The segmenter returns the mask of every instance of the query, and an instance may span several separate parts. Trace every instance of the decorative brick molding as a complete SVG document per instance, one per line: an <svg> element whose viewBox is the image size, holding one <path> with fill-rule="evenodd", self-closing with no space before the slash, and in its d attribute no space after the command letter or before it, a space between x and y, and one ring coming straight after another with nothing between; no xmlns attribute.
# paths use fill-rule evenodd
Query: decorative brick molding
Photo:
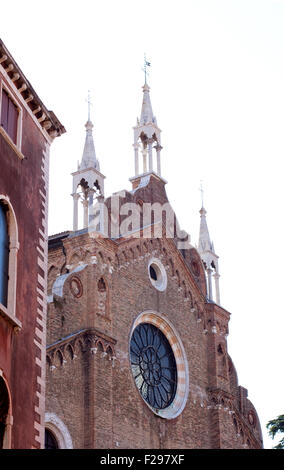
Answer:
<svg viewBox="0 0 284 470"><path fill-rule="evenodd" d="M237 397L223 390L219 389L212 389L207 391L208 397L208 401L207 408L210 409L222 410L227 411L231 414L237 437L242 439L241 444L245 447L261 448L262 446L253 433L252 426L248 426L247 417L243 416L239 409Z"/></svg>
<svg viewBox="0 0 284 470"><path fill-rule="evenodd" d="M47 357L47 363L51 370L58 366L64 365L65 361L75 359L79 353L88 351L93 354L95 354L100 351L103 355L103 357L107 357L108 359L113 361L116 359L115 348L116 340L108 336L94 328L90 328L79 331L60 340L48 346L46 351Z"/></svg>

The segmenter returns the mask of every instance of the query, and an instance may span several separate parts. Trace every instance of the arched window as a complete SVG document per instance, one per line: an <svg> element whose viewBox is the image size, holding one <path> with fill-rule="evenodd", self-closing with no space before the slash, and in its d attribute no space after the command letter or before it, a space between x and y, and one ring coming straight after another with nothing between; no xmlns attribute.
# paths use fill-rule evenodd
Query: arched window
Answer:
<svg viewBox="0 0 284 470"><path fill-rule="evenodd" d="M6 421L9 409L9 396L7 388L5 383L2 377L0 377L0 449L2 449L3 448L5 432L6 430Z"/></svg>
<svg viewBox="0 0 284 470"><path fill-rule="evenodd" d="M6 307L7 307L8 291L8 277L9 255L9 238L7 217L8 207L4 205L2 201L0 201L0 303Z"/></svg>
<svg viewBox="0 0 284 470"><path fill-rule="evenodd" d="M18 228L15 213L8 197L0 194L0 308L2 315L7 316L10 322L17 328L21 328L21 322L16 317L16 301L17 279L17 256L19 248L18 235Z"/></svg>
<svg viewBox="0 0 284 470"><path fill-rule="evenodd" d="M54 435L49 429L45 429L45 449L59 449L57 441Z"/></svg>

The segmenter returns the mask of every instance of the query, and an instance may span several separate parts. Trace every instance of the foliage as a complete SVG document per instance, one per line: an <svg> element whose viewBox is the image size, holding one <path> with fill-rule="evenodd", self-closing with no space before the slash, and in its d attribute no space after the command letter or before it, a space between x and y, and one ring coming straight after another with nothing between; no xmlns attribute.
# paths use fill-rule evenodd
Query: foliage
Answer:
<svg viewBox="0 0 284 470"><path fill-rule="evenodd" d="M280 432L280 433L284 433L284 415L279 415L277 418L269 421L266 426L269 431L269 435L274 439L275 435ZM284 449L284 437L283 437L278 444L274 447L272 448L277 449Z"/></svg>

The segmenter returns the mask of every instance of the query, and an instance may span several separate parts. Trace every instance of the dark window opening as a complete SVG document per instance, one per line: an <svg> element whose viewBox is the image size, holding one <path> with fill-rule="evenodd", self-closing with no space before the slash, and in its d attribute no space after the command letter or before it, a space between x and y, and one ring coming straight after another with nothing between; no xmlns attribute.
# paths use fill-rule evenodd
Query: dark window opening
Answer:
<svg viewBox="0 0 284 470"><path fill-rule="evenodd" d="M12 140L16 145L17 141L17 136L18 114L18 108L5 90L3 88L2 93L1 118L1 125Z"/></svg>
<svg viewBox="0 0 284 470"><path fill-rule="evenodd" d="M3 444L6 425L6 420L9 408L9 397L7 389L4 381L0 376L0 449L4 448L3 447Z"/></svg>
<svg viewBox="0 0 284 470"><path fill-rule="evenodd" d="M163 409L169 406L173 401L175 397L177 384L177 370L175 358L171 347L166 337L158 328L151 324L145 323L137 326L133 333L130 344L130 352L132 372L138 389L144 400L152 407L156 409Z"/></svg>
<svg viewBox="0 0 284 470"><path fill-rule="evenodd" d="M58 444L56 439L54 435L50 430L46 429L45 430L45 449L58 449Z"/></svg>
<svg viewBox="0 0 284 470"><path fill-rule="evenodd" d="M152 265L150 267L150 275L151 279L154 279L152 280L157 281L158 278L157 275L156 271Z"/></svg>
<svg viewBox="0 0 284 470"><path fill-rule="evenodd" d="M106 290L106 286L105 282L103 278L100 278L98 282L98 291L101 292L105 292Z"/></svg>

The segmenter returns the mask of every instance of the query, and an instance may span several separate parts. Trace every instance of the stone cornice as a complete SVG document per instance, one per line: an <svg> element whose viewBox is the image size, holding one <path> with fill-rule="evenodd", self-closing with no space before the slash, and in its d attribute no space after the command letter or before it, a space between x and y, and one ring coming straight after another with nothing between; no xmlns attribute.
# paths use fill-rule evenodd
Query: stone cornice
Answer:
<svg viewBox="0 0 284 470"><path fill-rule="evenodd" d="M6 47L0 38L0 67L2 67L4 73L9 80L11 85L22 98L28 108L44 132L52 139L66 132L64 127L57 118L53 112L48 110L40 99L28 80L27 79Z"/></svg>

